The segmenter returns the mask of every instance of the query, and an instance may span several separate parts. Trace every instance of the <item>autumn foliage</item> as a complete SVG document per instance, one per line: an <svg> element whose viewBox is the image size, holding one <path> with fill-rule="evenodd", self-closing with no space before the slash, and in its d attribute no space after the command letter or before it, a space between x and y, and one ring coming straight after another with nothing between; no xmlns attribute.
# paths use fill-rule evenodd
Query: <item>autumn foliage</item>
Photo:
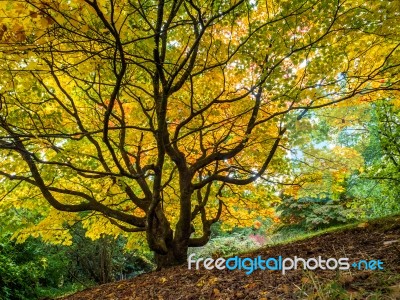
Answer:
<svg viewBox="0 0 400 300"><path fill-rule="evenodd" d="M324 174L311 172L298 178L284 176L288 167L285 160L293 145L292 136L311 124L303 118L327 106L348 107L397 93L398 84L399 48L397 2L385 3L385 19L381 17L382 1L301 0L291 1L185 1L95 0L91 1L28 0L24 1L4 1L1 11L0 38L0 173L4 198L0 205L6 207L24 207L46 217L36 224L30 224L17 236L22 239L31 234L68 244L70 240L64 225L82 221L92 239L104 233L129 235L131 245L144 236L160 267L185 262L188 248L205 245L210 237L211 225L220 220L227 226L252 225L256 219L272 215L271 202L278 197L273 191L277 184L289 184L285 193L295 196L301 183L322 180ZM361 168L356 154L346 148L334 148L336 159L352 161L352 169ZM325 169L339 182L348 169L326 164Z"/></svg>

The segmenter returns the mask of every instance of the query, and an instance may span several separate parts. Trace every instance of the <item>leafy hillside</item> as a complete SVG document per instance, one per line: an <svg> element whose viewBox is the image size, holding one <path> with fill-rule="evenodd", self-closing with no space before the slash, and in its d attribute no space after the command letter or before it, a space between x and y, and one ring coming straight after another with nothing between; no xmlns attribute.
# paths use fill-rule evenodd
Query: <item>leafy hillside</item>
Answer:
<svg viewBox="0 0 400 300"><path fill-rule="evenodd" d="M61 299L68 300L113 299L229 299L400 299L400 215L359 224L349 228L343 229L287 244L269 247L241 256L256 257L260 255L264 257L292 257L296 256L306 258L321 256L325 258L334 257L348 257L350 263L363 259L368 260L374 259L383 261L384 270L376 271L351 269L346 271L327 270L305 271L300 269L287 271L285 275L278 271L266 271L256 270L250 275L246 275L243 270L230 271L226 270L190 270L184 265L142 275L130 280L103 285L74 294Z"/></svg>

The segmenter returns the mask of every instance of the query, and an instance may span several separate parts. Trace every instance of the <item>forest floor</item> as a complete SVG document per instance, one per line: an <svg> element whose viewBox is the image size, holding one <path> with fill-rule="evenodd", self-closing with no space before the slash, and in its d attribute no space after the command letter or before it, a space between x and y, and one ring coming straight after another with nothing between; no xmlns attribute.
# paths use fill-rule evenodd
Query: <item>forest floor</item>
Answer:
<svg viewBox="0 0 400 300"><path fill-rule="evenodd" d="M125 281L120 281L91 288L63 298L61 300L86 300L117 299L125 300L132 299L145 300L216 299L231 300L242 299L366 299L400 299L400 216L388 218L359 224L353 227L332 232L282 245L271 246L245 254L240 254L240 257L256 257L260 256L264 259L268 257L301 257L306 259L320 256L324 259L331 258L349 258L349 264L362 260L381 260L383 264L383 270L359 270L351 265L349 270L340 271L334 270L320 270L308 271L301 269L287 271L284 275L279 271L255 270L251 275L246 275L244 270L199 270L189 269L187 264L156 272L147 273Z"/></svg>

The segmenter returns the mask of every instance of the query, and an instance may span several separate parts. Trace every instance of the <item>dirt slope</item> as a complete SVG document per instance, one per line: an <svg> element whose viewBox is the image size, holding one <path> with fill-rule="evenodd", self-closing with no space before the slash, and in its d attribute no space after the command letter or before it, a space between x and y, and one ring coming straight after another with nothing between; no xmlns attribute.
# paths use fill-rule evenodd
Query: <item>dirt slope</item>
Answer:
<svg viewBox="0 0 400 300"><path fill-rule="evenodd" d="M246 275L244 271L214 270L188 270L187 265L180 266L157 272L148 273L126 281L121 281L92 288L64 298L62 300L117 299L125 300L132 299L144 300L157 299L191 299L195 300L202 299L342 299L400 299L400 216L384 220L366 223L351 229L326 234L309 239L259 250L250 254L241 256L256 257L260 255L264 257L299 257L308 258L321 256L325 258L333 257L337 258L348 257L350 263L363 259L368 259L382 260L384 270L378 271L350 269L345 271L325 270L306 271L301 269L288 271L284 276L280 271L270 271L256 270L250 275Z"/></svg>

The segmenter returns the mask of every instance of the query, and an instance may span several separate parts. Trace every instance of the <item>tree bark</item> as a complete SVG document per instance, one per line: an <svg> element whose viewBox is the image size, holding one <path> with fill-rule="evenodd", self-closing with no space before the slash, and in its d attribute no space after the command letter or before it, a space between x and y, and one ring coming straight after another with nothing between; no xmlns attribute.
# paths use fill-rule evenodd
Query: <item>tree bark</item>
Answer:
<svg viewBox="0 0 400 300"><path fill-rule="evenodd" d="M154 251L155 259L157 266L157 270L177 265L184 264L187 260L187 255L190 237L192 232L191 221L191 199L192 191L190 187L190 175L183 171L180 175L180 190L181 194L180 199L180 208L179 212L180 216L173 232L171 226L163 212L161 205L158 205L155 211L156 213L153 222L152 230L148 230L147 232L150 249Z"/></svg>
<svg viewBox="0 0 400 300"><path fill-rule="evenodd" d="M186 263L186 258L181 255L176 255L176 252L175 252L173 247L169 248L167 254L163 254L155 253L155 256L154 256L157 267L157 270L159 270L174 266L180 265Z"/></svg>

